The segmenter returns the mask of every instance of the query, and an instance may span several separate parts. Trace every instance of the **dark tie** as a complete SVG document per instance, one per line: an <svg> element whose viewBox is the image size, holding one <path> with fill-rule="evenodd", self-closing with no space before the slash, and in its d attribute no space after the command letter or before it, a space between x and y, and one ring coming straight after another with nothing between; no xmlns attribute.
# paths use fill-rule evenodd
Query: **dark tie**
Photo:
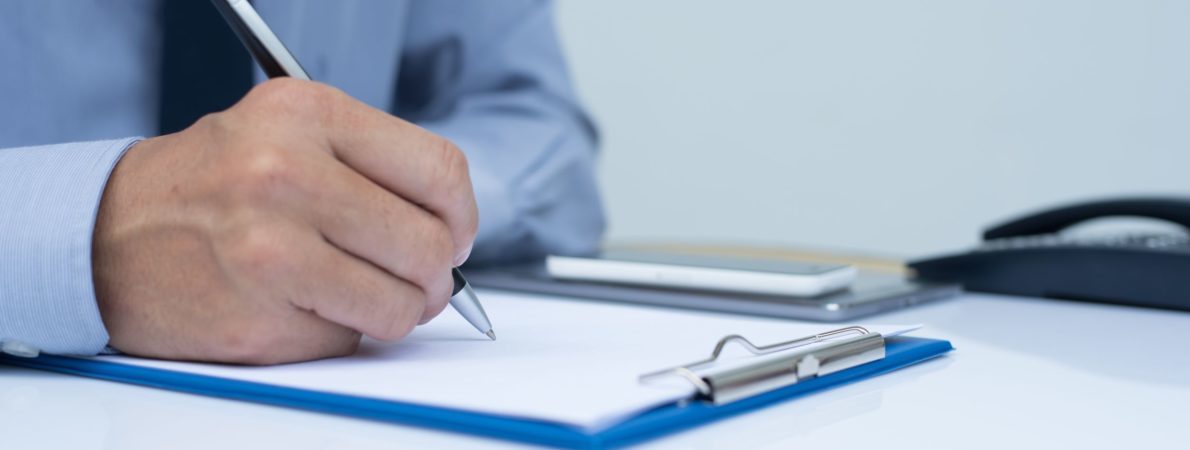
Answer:
<svg viewBox="0 0 1190 450"><path fill-rule="evenodd" d="M252 62L250 56L209 0L162 0L160 3L163 15L162 27L163 43L159 130L163 134L172 133L186 128L205 114L225 109L240 99L252 87Z"/></svg>

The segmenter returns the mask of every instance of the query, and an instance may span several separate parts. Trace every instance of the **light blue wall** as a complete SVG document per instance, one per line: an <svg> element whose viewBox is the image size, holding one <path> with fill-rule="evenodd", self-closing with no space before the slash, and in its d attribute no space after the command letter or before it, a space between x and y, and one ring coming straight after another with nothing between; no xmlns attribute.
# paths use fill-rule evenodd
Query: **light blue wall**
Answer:
<svg viewBox="0 0 1190 450"><path fill-rule="evenodd" d="M969 245L983 226L1002 217L1055 202L1104 194L1190 191L1190 1L849 1L571 0L560 3L559 22L581 92L603 127L605 150L601 167L614 240L651 239L706 240L847 248L914 256Z"/></svg>

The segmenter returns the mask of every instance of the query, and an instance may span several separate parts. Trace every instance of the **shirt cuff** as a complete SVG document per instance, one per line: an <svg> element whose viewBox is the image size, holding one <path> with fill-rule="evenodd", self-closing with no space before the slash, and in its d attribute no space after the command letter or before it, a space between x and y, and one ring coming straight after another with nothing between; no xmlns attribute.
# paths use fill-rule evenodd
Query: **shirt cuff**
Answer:
<svg viewBox="0 0 1190 450"><path fill-rule="evenodd" d="M112 170L121 157L139 138L6 149L0 150L0 206L5 211L0 221L0 341L22 344L45 353L60 354L93 355L103 351L109 339L97 305L92 276L92 239L99 203Z"/></svg>

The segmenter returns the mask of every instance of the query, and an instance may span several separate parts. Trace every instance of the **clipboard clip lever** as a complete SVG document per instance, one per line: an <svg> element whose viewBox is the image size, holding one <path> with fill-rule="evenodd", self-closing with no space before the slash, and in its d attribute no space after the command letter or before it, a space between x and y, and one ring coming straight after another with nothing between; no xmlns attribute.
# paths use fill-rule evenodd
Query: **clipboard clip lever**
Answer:
<svg viewBox="0 0 1190 450"><path fill-rule="evenodd" d="M800 381L836 372L885 358L885 342L883 336L859 326L852 326L760 347L740 335L724 336L717 344L708 359L642 375L639 381L647 383L661 378L677 376L691 383L697 389L697 398L721 405L794 384ZM720 363L720 356L729 344L737 344L752 354L751 361L743 363ZM823 342L828 344L808 347Z"/></svg>

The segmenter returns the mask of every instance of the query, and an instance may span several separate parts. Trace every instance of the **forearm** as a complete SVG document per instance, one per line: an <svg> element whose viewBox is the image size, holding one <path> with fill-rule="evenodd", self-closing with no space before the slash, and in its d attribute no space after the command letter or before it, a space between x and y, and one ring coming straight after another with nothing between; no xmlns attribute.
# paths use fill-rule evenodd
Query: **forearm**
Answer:
<svg viewBox="0 0 1190 450"><path fill-rule="evenodd" d="M24 344L46 353L67 354L96 354L108 343L108 336L97 307L92 278L91 243L98 204L111 171L126 149L137 141L133 138L115 140L4 149L0 149L0 206L4 211L0 219L0 340Z"/></svg>

